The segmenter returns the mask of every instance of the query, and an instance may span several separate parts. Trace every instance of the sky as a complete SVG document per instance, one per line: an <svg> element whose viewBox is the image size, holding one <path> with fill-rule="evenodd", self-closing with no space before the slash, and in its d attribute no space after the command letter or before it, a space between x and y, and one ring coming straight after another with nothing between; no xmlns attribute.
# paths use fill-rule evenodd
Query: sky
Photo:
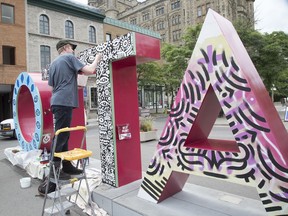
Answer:
<svg viewBox="0 0 288 216"><path fill-rule="evenodd" d="M283 31L288 34L288 0L256 0L254 4L255 17L256 23L256 30L258 30L261 32L266 32L270 33L274 31Z"/></svg>
<svg viewBox="0 0 288 216"><path fill-rule="evenodd" d="M288 0L255 0L254 5L255 17L256 23L255 28L261 32L266 32L270 33L274 31L283 31L288 34ZM80 2L86 4L87 4L88 0L75 0L73 1Z"/></svg>

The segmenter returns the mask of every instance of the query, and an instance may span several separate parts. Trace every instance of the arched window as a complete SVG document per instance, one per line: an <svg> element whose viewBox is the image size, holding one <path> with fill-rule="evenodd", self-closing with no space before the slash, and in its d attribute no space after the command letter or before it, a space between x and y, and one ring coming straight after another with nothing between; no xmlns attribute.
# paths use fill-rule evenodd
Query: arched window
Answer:
<svg viewBox="0 0 288 216"><path fill-rule="evenodd" d="M39 29L41 34L44 34L49 35L49 18L45 15L41 14L43 15L40 15L39 20L39 26L40 24Z"/></svg>
<svg viewBox="0 0 288 216"><path fill-rule="evenodd" d="M65 37L68 38L74 39L74 26L72 22L68 20L65 22Z"/></svg>
<svg viewBox="0 0 288 216"><path fill-rule="evenodd" d="M89 26L89 42L94 43L96 43L96 32L95 27L91 26Z"/></svg>

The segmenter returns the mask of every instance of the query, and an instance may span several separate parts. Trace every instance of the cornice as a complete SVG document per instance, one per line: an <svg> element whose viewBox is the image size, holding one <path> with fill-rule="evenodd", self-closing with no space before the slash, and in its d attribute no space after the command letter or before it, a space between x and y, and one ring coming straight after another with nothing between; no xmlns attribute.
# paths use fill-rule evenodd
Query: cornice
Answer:
<svg viewBox="0 0 288 216"><path fill-rule="evenodd" d="M75 16L82 18L100 22L104 23L103 22L105 15L101 10L94 7L82 4L79 3L79 4L69 0L27 0L27 4L39 7L44 8L62 13L63 13Z"/></svg>
<svg viewBox="0 0 288 216"><path fill-rule="evenodd" d="M130 31L132 31L140 33L153 37L160 39L161 37L159 33L143 28L136 25L129 24L129 23L117 20L107 17L104 19L104 23L111 25L112 25L126 29Z"/></svg>

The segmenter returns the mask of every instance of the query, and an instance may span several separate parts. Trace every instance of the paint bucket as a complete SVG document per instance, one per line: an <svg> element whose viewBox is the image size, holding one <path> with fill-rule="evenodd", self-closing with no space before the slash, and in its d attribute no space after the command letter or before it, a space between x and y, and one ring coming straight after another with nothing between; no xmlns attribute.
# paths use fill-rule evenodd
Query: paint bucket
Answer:
<svg viewBox="0 0 288 216"><path fill-rule="evenodd" d="M25 178L21 178L20 181L21 188L27 188L31 186L31 177L23 177Z"/></svg>

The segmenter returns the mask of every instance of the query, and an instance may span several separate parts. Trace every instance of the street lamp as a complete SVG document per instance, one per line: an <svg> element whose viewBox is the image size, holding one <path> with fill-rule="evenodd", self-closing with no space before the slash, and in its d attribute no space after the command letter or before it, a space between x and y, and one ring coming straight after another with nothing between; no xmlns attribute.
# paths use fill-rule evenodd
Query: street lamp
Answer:
<svg viewBox="0 0 288 216"><path fill-rule="evenodd" d="M272 102L274 102L274 91L276 91L277 90L274 84L272 84L271 90L271 94Z"/></svg>

